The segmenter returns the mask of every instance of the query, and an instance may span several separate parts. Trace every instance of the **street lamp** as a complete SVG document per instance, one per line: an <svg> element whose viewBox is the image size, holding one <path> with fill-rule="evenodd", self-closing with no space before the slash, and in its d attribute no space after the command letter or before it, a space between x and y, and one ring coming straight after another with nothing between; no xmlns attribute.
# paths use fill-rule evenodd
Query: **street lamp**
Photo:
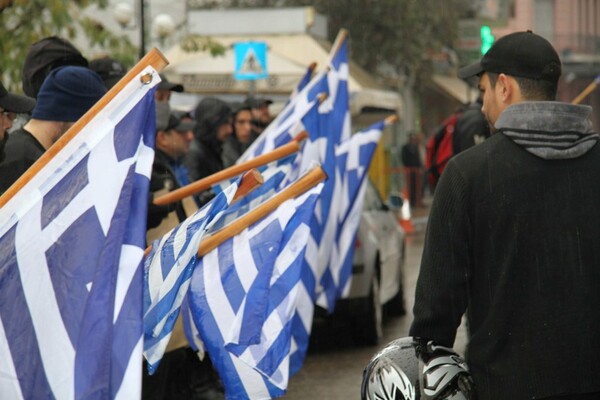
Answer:
<svg viewBox="0 0 600 400"><path fill-rule="evenodd" d="M134 15L134 11L131 5L127 3L120 3L115 6L113 11L113 15L115 19L119 24L122 28L126 28L133 19Z"/></svg>
<svg viewBox="0 0 600 400"><path fill-rule="evenodd" d="M166 14L159 14L154 18L153 25L153 29L160 41L162 46L164 44L164 40L169 36L174 33L176 28L175 23L170 15Z"/></svg>
<svg viewBox="0 0 600 400"><path fill-rule="evenodd" d="M130 28L135 28L135 26L129 26L134 17L134 11L131 5L127 3L118 3L113 10L113 15L115 19L123 29ZM145 24L145 0L139 0L139 19L140 41L140 59L144 57L146 52L145 49L146 45Z"/></svg>

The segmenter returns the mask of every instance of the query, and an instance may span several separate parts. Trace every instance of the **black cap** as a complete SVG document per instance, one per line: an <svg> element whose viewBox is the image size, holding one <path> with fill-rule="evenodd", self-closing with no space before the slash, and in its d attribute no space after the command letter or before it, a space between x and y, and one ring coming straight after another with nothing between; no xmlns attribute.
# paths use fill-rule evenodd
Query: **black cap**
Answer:
<svg viewBox="0 0 600 400"><path fill-rule="evenodd" d="M35 99L33 98L10 93L6 89L0 81L0 106L6 111L17 113L27 113L31 112L34 107L36 103Z"/></svg>
<svg viewBox="0 0 600 400"><path fill-rule="evenodd" d="M126 73L126 69L123 64L112 58L108 57L104 57L96 59L89 62L89 68L95 71L101 77L104 82L107 89L112 88Z"/></svg>
<svg viewBox="0 0 600 400"><path fill-rule="evenodd" d="M273 101L269 99L260 97L248 97L245 101L246 104L252 108L258 108L261 106L265 105L267 106L273 103Z"/></svg>
<svg viewBox="0 0 600 400"><path fill-rule="evenodd" d="M503 73L511 76L544 80L552 82L557 82L561 74L561 61L555 49L546 39L530 31L512 33L503 37L496 41L480 61L460 69L457 77L464 79L486 72Z"/></svg>
<svg viewBox="0 0 600 400"><path fill-rule="evenodd" d="M184 132L193 131L196 125L194 120L183 119L181 114L176 113L172 113L169 117L169 123L166 130L170 130L173 129L179 132Z"/></svg>
<svg viewBox="0 0 600 400"><path fill-rule="evenodd" d="M157 90L168 90L176 92L183 92L184 88L183 85L169 82L164 74L160 74L161 82L157 85Z"/></svg>

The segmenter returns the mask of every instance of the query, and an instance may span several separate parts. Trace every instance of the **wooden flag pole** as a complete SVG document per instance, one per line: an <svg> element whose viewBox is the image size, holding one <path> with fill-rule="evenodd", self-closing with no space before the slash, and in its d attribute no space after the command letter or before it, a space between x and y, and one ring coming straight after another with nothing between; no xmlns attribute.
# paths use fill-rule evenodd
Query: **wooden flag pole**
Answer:
<svg viewBox="0 0 600 400"><path fill-rule="evenodd" d="M234 177L248 170L262 166L271 162L282 158L300 150L300 146L299 142L300 138L277 148L271 152L261 155L242 163L231 166L216 173L201 179L156 198L153 203L157 205L167 205L181 200L192 195L208 189L217 183Z"/></svg>
<svg viewBox="0 0 600 400"><path fill-rule="evenodd" d="M321 166L314 168L295 182L251 211L237 219L201 242L198 251L198 256L204 256L228 239L238 234L252 224L258 221L266 216L287 200L295 198L304 193L317 184L325 179L326 175Z"/></svg>
<svg viewBox="0 0 600 400"><path fill-rule="evenodd" d="M342 44L345 39L346 41L347 35L348 37L348 32L346 29L342 28L338 33L330 51L329 56L329 61L327 65L330 66L334 58Z"/></svg>
<svg viewBox="0 0 600 400"><path fill-rule="evenodd" d="M153 48L116 84L70 128L22 175L17 180L0 198L0 208L4 205L22 188L59 152L67 145L70 140L74 137L129 83L134 78L148 66L152 66L156 70L160 72L169 62L158 49Z"/></svg>
<svg viewBox="0 0 600 400"><path fill-rule="evenodd" d="M385 126L389 126L395 123L399 120L399 117L395 114L389 116L384 119L384 124Z"/></svg>
<svg viewBox="0 0 600 400"><path fill-rule="evenodd" d="M600 83L600 75L599 75L572 101L572 104L580 104L582 100L595 90Z"/></svg>
<svg viewBox="0 0 600 400"><path fill-rule="evenodd" d="M251 169L245 173L242 177L240 184L233 198L233 202L234 202L245 196L259 186L263 184L264 180L262 175L259 171L255 169ZM145 257L149 256L152 246L152 244L145 249Z"/></svg>
<svg viewBox="0 0 600 400"><path fill-rule="evenodd" d="M240 184L233 198L233 202L235 202L247 195L259 186L264 183L264 179L261 173L256 169L251 169L245 173L242 177Z"/></svg>

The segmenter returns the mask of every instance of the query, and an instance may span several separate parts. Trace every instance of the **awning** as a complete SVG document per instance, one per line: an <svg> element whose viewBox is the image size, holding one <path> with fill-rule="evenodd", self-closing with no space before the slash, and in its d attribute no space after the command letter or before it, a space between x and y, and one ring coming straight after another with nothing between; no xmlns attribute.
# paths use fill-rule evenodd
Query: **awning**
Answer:
<svg viewBox="0 0 600 400"><path fill-rule="evenodd" d="M255 81L254 92L264 96L273 95L289 95L293 90L312 62L317 62L317 71L322 70L327 65L329 52L327 45L306 34L289 35L223 36L210 36L211 40L228 48L224 56L212 57L207 51L187 52L177 45L164 54L170 63L163 71L170 81L183 83L186 92L211 95L222 94L247 94L250 88L248 81L237 81L233 78L234 68L234 58L231 48L234 43L248 41L266 42L268 48L267 59L268 78ZM388 90L377 84L369 74L351 62L348 86L351 98L351 111L354 116L366 109L388 110L399 115L402 109L402 101L400 95L396 92Z"/></svg>
<svg viewBox="0 0 600 400"><path fill-rule="evenodd" d="M464 81L456 77L434 74L432 78L433 83L444 93L450 97L457 100L463 104L468 104L477 99L478 94L478 90L470 86Z"/></svg>

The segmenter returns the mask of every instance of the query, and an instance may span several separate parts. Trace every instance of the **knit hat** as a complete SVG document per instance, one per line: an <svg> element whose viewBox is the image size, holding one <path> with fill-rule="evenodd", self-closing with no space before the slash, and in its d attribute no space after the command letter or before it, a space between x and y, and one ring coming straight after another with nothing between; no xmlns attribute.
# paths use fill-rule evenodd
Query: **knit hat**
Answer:
<svg viewBox="0 0 600 400"><path fill-rule="evenodd" d="M36 105L31 115L35 119L52 121L75 122L81 117L107 92L102 80L98 74L88 68L76 66L64 66L51 71L44 81L38 94Z"/></svg>
<svg viewBox="0 0 600 400"><path fill-rule="evenodd" d="M463 79L480 74L484 72L503 73L511 76L557 82L561 74L561 64L559 56L551 44L544 38L529 31L524 32L517 32L504 36L494 43L487 53L482 57L481 61L465 67L458 71L458 76Z"/></svg>

